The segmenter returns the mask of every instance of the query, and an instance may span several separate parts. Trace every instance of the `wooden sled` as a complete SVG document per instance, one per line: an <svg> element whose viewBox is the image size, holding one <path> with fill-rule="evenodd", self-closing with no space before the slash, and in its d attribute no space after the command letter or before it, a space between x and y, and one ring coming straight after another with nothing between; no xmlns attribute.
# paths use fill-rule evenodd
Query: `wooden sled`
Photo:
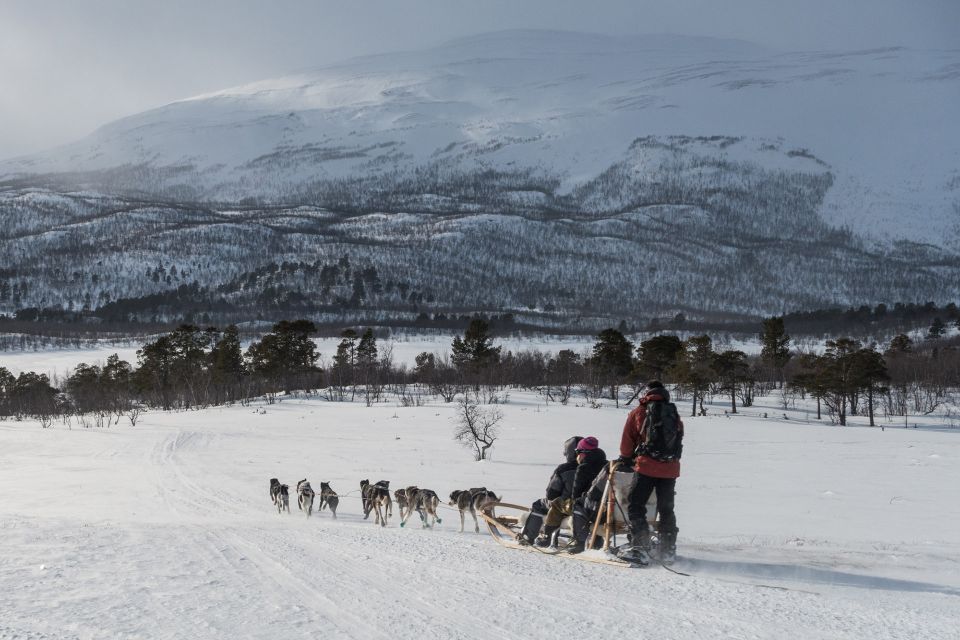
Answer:
<svg viewBox="0 0 960 640"><path fill-rule="evenodd" d="M520 545L516 540L521 528L521 518L513 515L495 515L495 509L502 509L529 512L529 508L509 503L499 502L489 506L487 510L483 510L479 514L486 524L492 536L497 543L507 548L537 553L545 555L630 568L634 565L607 553L599 555L597 551L590 551L575 555L567 554L563 548L542 548L530 545Z"/></svg>
<svg viewBox="0 0 960 640"><path fill-rule="evenodd" d="M562 548L542 548L531 545L522 545L517 542L518 535L522 529L523 515L530 512L530 508L520 505L502 502L491 504L479 513L495 541L504 547L583 561L624 567L628 568L638 566L612 555L611 546L614 535L625 535L628 527L624 521L626 497L631 487L624 479L632 477L632 473L614 472L614 463L610 463L607 479L599 510L590 535L587 541L587 551L579 554L569 554ZM650 522L652 531L656 531L656 499L652 496L647 505L647 514L654 514ZM603 539L602 550L593 550L598 537ZM501 511L515 512L519 515L497 513L498 508ZM617 476L621 476L618 487Z"/></svg>

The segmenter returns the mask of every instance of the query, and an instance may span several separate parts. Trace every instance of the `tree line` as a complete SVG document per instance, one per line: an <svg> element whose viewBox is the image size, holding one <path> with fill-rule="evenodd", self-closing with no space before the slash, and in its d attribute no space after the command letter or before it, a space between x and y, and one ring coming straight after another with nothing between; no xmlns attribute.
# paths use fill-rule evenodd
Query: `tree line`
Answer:
<svg viewBox="0 0 960 640"><path fill-rule="evenodd" d="M635 343L616 328L601 331L588 354L567 349L554 354L531 350L506 351L495 345L489 321L475 317L444 353L420 352L413 366L394 362L390 347L381 344L372 328L344 330L331 360L323 360L313 339L318 327L308 320L281 321L244 349L237 326L202 328L188 323L141 346L135 366L112 355L103 365L79 364L63 381L51 381L47 375L26 371L16 376L0 366L0 419L34 417L48 427L56 417L87 426L107 426L125 417L134 425L144 409L183 410L249 401L263 396L269 403L298 392L316 394L330 401L362 401L370 405L393 397L405 405L419 405L432 398L494 404L507 401L511 388L534 389L548 402L566 403L577 397L595 406L603 400L634 402L647 380L658 379L672 386L676 400L689 400L691 415L706 415L708 400L725 397L731 413L754 403L755 396L776 394L784 410L807 398L816 400L817 414L845 426L849 415L866 415L873 426L877 411L889 416L928 414L956 403L960 382L960 351L954 341L932 332L916 342L903 333L882 347L845 337L827 339L821 352L803 352L793 349L782 316L764 319L759 336L761 352L753 356L736 349L717 349L709 334L682 337L666 332Z"/></svg>

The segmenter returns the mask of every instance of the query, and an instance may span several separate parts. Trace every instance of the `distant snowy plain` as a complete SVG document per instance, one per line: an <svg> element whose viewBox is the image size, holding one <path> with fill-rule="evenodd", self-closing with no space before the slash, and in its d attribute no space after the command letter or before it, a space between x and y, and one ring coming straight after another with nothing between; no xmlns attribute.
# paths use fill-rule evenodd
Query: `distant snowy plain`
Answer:
<svg viewBox="0 0 960 640"><path fill-rule="evenodd" d="M915 430L881 419L884 429L816 423L808 406L781 410L775 398L764 398L738 416L726 417L719 402L704 417L686 418L688 434L677 499L681 577L658 566L638 571L502 549L486 533L460 532L457 513L444 509L436 529L399 528L396 514L385 529L363 520L357 490L360 479L390 480L392 489L414 483L447 496L451 490L485 485L512 502L527 503L540 496L567 436L596 435L609 455L615 456L625 408L547 405L534 393L512 391L503 411L503 432L488 462L476 462L452 438L453 405L434 402L418 407L332 403L313 397L175 413L149 412L132 428L126 421L105 430L58 424L44 431L36 422L0 421L0 638L515 638L602 637L654 628L662 638L955 638L960 619L960 506L956 500L960 434L926 417ZM337 521L324 512L307 519L292 504L292 515L277 515L266 493L271 476L287 483L328 481L343 496Z"/></svg>

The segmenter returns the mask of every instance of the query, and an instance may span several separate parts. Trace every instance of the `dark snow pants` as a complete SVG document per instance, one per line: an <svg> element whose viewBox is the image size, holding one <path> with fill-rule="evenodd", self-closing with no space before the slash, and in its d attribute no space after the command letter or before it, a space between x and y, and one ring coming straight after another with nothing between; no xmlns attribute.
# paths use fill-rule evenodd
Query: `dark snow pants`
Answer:
<svg viewBox="0 0 960 640"><path fill-rule="evenodd" d="M659 514L659 531L662 535L676 531L676 518L674 510L676 478L657 478L637 473L634 487L629 497L628 516L632 526L636 522L644 531L648 530L646 508L646 504L650 497L652 492L656 490L657 507Z"/></svg>
<svg viewBox="0 0 960 640"><path fill-rule="evenodd" d="M548 511L548 507L545 499L541 499L534 502L531 506L531 511L525 523L522 534L529 542L533 542L539 534L545 517Z"/></svg>
<svg viewBox="0 0 960 640"><path fill-rule="evenodd" d="M573 532L573 538L581 542L586 542L591 532L591 526L597 516L597 512L587 507L583 498L579 498L574 504L573 511L573 522L572 526Z"/></svg>

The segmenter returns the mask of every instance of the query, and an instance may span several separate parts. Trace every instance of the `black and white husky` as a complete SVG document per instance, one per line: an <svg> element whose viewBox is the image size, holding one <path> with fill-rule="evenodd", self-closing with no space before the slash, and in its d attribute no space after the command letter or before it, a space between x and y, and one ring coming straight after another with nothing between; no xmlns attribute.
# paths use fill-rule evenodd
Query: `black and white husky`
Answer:
<svg viewBox="0 0 960 640"><path fill-rule="evenodd" d="M405 516L408 505L406 495L406 489L403 488L395 490L394 494L394 498L398 506L401 521L405 521Z"/></svg>
<svg viewBox="0 0 960 640"><path fill-rule="evenodd" d="M329 483L325 482L321 482L320 498L320 502L318 510L322 510L327 507L329 507L332 513L333 518L336 519L336 512L339 502L338 494L332 489Z"/></svg>
<svg viewBox="0 0 960 640"><path fill-rule="evenodd" d="M387 519L392 515L392 501L389 490L389 481L380 481L375 484L370 484L369 480L364 479L360 483L364 514L364 519L368 518L371 511L376 513L375 523L385 527L387 523Z"/></svg>
<svg viewBox="0 0 960 640"><path fill-rule="evenodd" d="M271 478L269 493L272 502L277 508L279 514L286 510L289 514L289 498L288 485L280 483L277 478Z"/></svg>
<svg viewBox="0 0 960 640"><path fill-rule="evenodd" d="M405 513L401 520L400 526L404 527L407 521L415 510L418 513L424 528L431 528L436 523L441 523L442 521L437 515L437 510L440 500L435 491L427 489L420 489L415 486L409 486L404 491L404 495L406 506Z"/></svg>
<svg viewBox="0 0 960 640"><path fill-rule="evenodd" d="M485 487L473 488L466 490L455 490L450 495L449 505L458 507L461 523L460 532L464 532L465 513L469 511L475 523L475 532L479 533L479 527L476 515L476 511L484 509L501 500L492 491L488 491Z"/></svg>
<svg viewBox="0 0 960 640"><path fill-rule="evenodd" d="M308 518L312 515L313 505L315 494L308 481L304 479L297 483L298 505L301 511L305 511Z"/></svg>

